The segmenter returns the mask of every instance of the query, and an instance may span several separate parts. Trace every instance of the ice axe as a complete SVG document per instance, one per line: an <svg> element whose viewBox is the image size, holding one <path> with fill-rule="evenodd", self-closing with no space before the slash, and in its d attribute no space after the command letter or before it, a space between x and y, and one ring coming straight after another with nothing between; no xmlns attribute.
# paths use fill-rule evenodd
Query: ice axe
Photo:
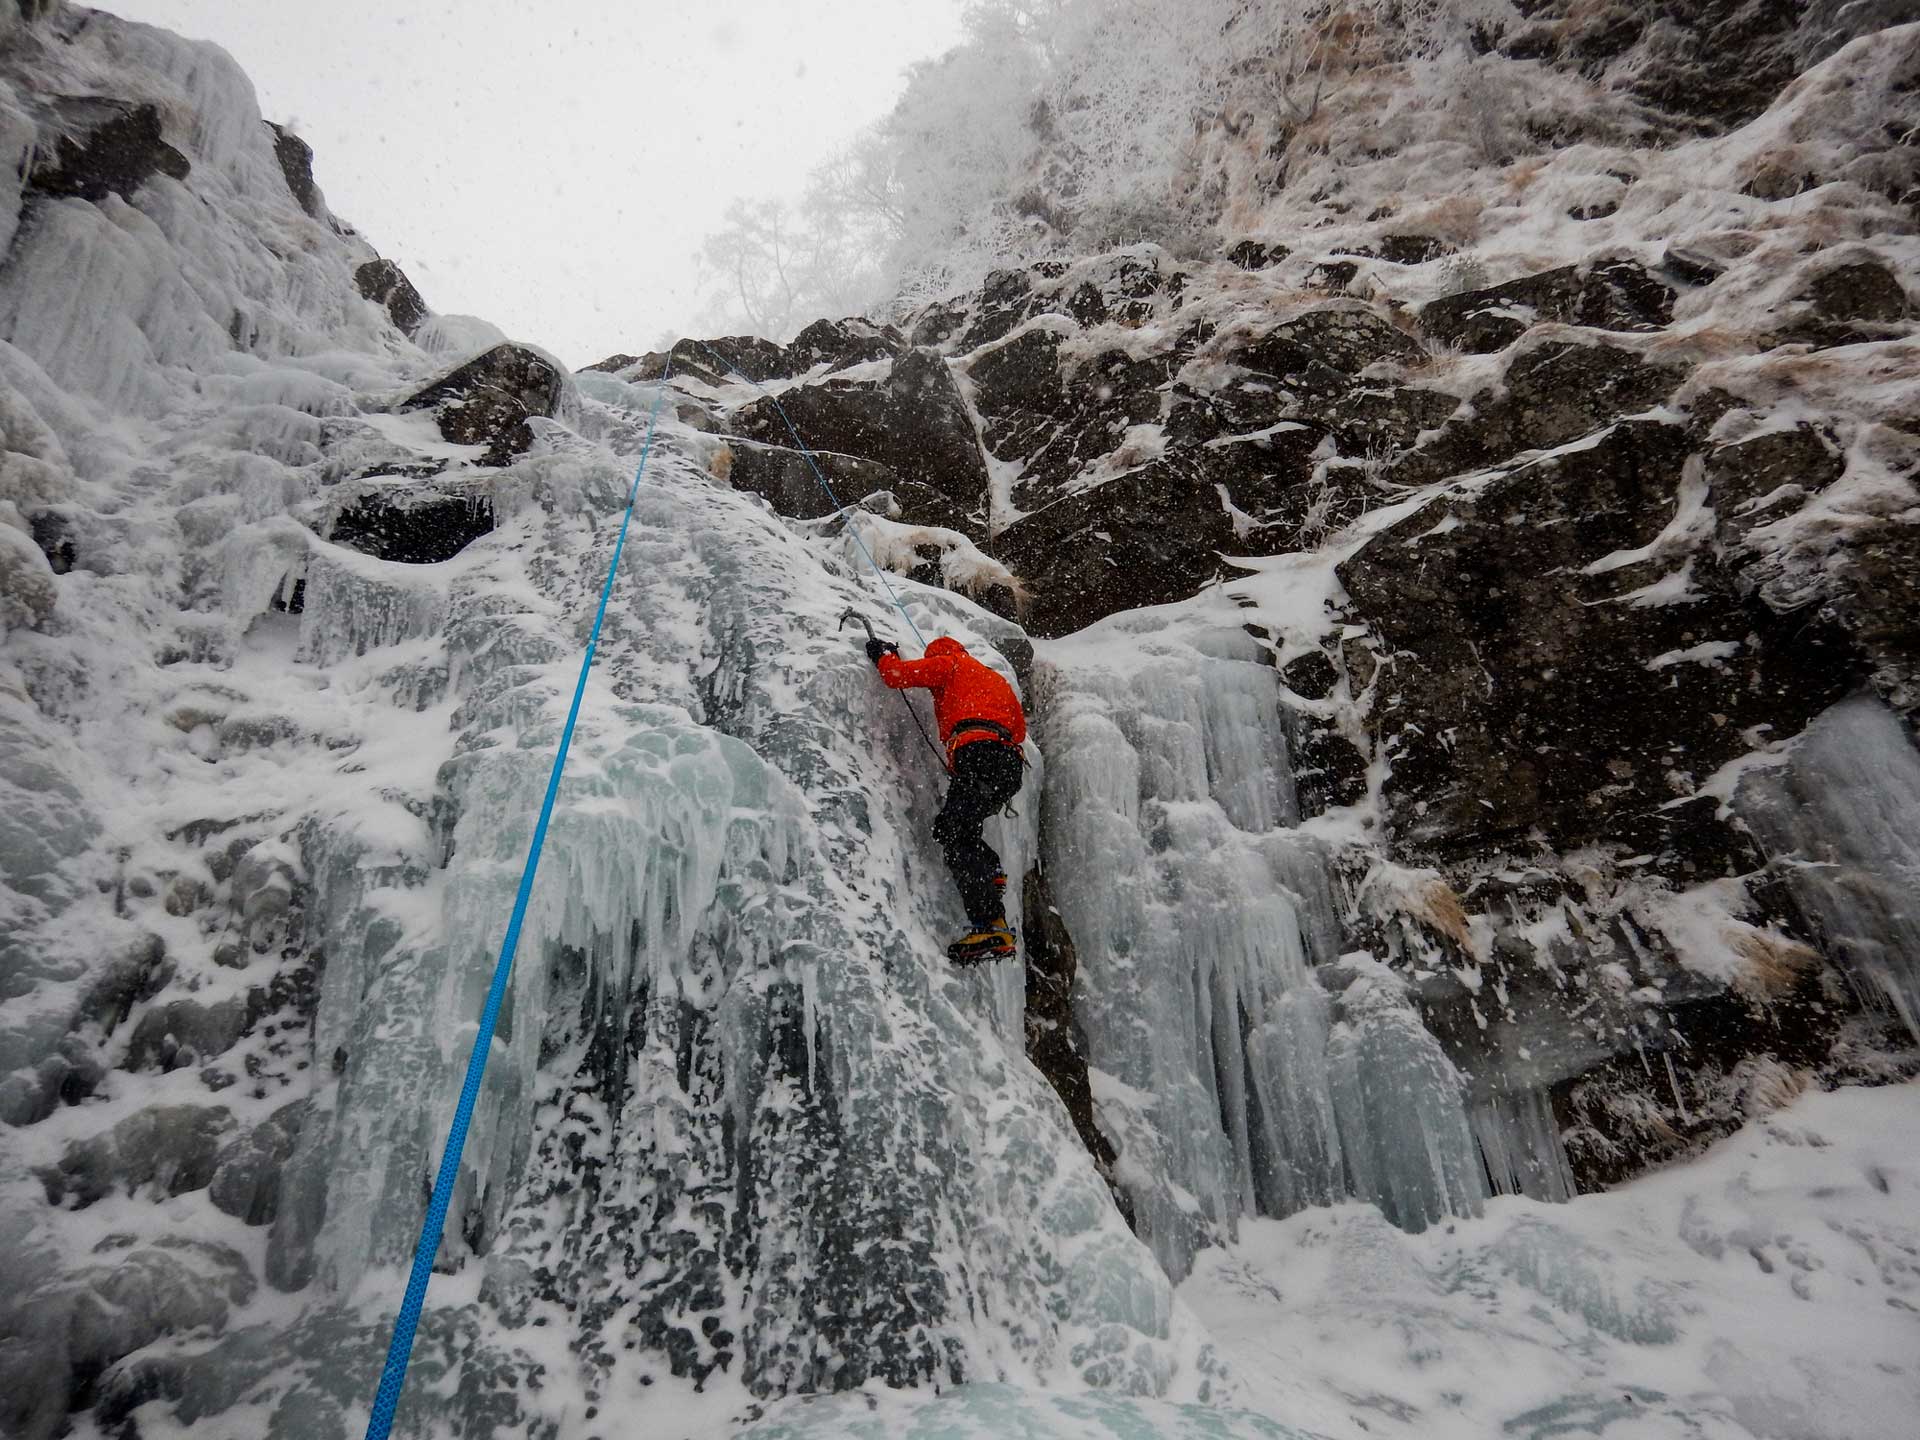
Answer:
<svg viewBox="0 0 1920 1440"><path fill-rule="evenodd" d="M853 607L849 607L840 615L837 630L842 631L849 620L857 621L864 629L869 640L878 640L871 623Z"/></svg>
<svg viewBox="0 0 1920 1440"><path fill-rule="evenodd" d="M840 616L836 631L842 631L849 620L857 621L865 630L868 641L890 646L897 655L898 647L891 642L879 642L870 622L853 607L848 607ZM928 733L903 689L900 697L915 725L929 748L946 769L946 761L944 755Z"/></svg>

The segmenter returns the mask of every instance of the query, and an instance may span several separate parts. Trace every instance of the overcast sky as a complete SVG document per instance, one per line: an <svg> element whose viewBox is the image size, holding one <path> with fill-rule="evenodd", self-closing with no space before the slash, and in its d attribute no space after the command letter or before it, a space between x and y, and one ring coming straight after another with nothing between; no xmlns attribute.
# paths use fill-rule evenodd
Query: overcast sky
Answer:
<svg viewBox="0 0 1920 1440"><path fill-rule="evenodd" d="M579 366L618 351L635 352L692 323L701 306L696 250L733 197L794 193L808 169L889 109L913 60L933 57L958 41L960 0L733 0L717 5L661 0L536 5L520 0L94 0L101 8L222 44L253 77L266 117L290 125L315 148L314 172L330 206L408 273L436 311L477 314Z"/></svg>

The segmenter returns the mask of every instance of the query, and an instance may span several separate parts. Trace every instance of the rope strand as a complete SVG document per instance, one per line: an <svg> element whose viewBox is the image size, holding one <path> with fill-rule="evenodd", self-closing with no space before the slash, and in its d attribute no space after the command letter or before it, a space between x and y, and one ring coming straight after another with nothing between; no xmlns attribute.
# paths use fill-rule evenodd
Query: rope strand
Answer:
<svg viewBox="0 0 1920 1440"><path fill-rule="evenodd" d="M672 370L671 353L654 400L644 444L601 593L573 696L470 1057L466 1074L417 1245L411 1272L375 1397L366 1440L387 1440L404 1383L427 1288L439 1247L471 1119L481 1085L542 851L642 478L653 445L656 423Z"/></svg>

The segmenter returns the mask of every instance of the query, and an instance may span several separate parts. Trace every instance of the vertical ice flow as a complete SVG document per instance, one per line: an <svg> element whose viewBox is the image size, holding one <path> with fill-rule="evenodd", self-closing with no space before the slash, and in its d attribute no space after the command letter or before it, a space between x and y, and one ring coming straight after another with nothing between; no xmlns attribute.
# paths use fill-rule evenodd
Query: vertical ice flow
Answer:
<svg viewBox="0 0 1920 1440"><path fill-rule="evenodd" d="M1184 1276L1196 1249L1249 1213L1277 1214L1360 1194L1409 1227L1476 1206L1486 1192L1456 1073L1397 988L1365 982L1334 998L1315 979L1314 968L1337 959L1339 924L1323 851L1299 832L1277 679L1253 641L1236 631L1207 631L1194 640L1136 630L1064 641L1044 651L1046 786L1045 859L1081 964L1075 1011L1085 1031L1104 1123L1113 1133L1141 1231L1171 1275Z"/></svg>

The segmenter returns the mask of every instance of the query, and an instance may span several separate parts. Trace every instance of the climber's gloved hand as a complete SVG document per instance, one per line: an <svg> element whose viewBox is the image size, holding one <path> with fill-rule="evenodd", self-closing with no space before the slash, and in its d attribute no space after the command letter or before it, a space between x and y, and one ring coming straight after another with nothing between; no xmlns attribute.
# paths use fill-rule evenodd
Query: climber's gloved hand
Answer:
<svg viewBox="0 0 1920 1440"><path fill-rule="evenodd" d="M877 665L882 654L887 653L898 654L899 646L892 642L883 642L875 638L869 638L865 645L866 653L870 661Z"/></svg>

